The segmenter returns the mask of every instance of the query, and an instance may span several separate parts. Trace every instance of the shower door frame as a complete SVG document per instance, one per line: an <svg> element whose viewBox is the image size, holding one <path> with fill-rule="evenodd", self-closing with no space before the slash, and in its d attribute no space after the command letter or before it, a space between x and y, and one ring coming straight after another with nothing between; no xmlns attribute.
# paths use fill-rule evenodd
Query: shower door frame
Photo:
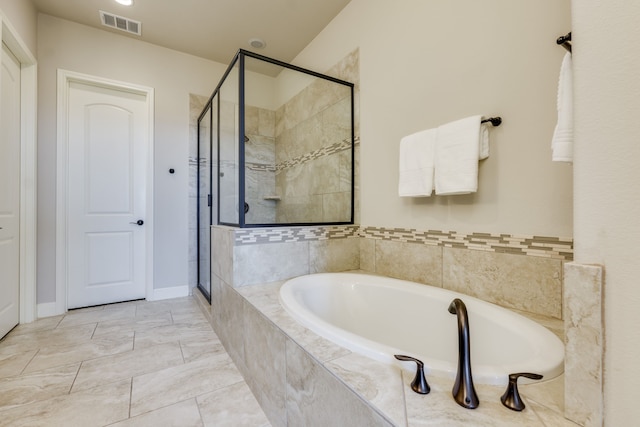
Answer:
<svg viewBox="0 0 640 427"><path fill-rule="evenodd" d="M238 156L238 206L242 206L246 203L245 192L245 94L245 57L249 57L267 62L276 65L349 87L350 91L351 117L350 116L351 126L350 138L351 170L350 218L348 221L322 222L267 223L246 223L246 214L244 209L238 209L238 223L220 221L220 197L218 197L217 204L218 213L217 224L233 227L249 228L307 226L348 225L354 224L355 218L355 115L354 84L340 79L329 76L245 50L239 49L221 79L210 99L219 94L220 89L235 66L239 65L238 91L239 99L238 145L239 149ZM217 157L218 171L221 171L220 156ZM220 180L218 180L218 192L220 185ZM218 139L218 151L220 146Z"/></svg>
<svg viewBox="0 0 640 427"><path fill-rule="evenodd" d="M209 193L207 197L207 201L209 216L208 227L209 225L209 257L211 260L211 235L210 228L213 224L213 217L212 213L213 201L212 193L213 187L213 138L213 102L219 102L219 97L215 98L212 96L207 102L197 120L197 152L196 195L197 193L196 202L196 234L197 256L197 286L210 304L211 302L211 272L209 267L209 289L205 288L202 283L201 268L201 226L202 222L201 217L201 159L201 136L200 125L202 121L208 114L209 120L208 126L209 128L209 166L209 178L208 187ZM219 104L216 110L216 121L219 121ZM216 127L216 141L219 141L219 127ZM218 146L216 152L220 149Z"/></svg>

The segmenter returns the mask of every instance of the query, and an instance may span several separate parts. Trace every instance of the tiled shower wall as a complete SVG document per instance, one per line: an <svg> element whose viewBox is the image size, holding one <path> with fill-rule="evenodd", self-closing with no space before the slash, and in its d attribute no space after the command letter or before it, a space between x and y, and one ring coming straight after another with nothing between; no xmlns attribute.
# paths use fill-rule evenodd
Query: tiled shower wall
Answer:
<svg viewBox="0 0 640 427"><path fill-rule="evenodd" d="M247 200L251 207L247 219L248 223L278 223L333 222L348 221L351 215L351 141L350 137L351 121L350 91L345 87L323 79L317 79L275 111L248 106L245 113L247 141L247 152L252 149L252 154L247 154ZM359 54L355 50L326 74L355 83L356 108L357 103L359 68ZM354 134L358 135L358 120L356 115Z"/></svg>
<svg viewBox="0 0 640 427"><path fill-rule="evenodd" d="M279 223L324 222L333 222L348 221L351 217L351 140L350 136L351 122L351 94L345 87L324 79L316 79L313 83L293 97L276 111L276 170L276 193L282 196L277 205L277 219Z"/></svg>
<svg viewBox="0 0 640 427"><path fill-rule="evenodd" d="M276 222L276 181L275 176L276 172L275 163L276 142L275 137L275 113L271 110L250 106L245 106L245 135L249 138L245 143L245 168L246 190L245 198L250 207L246 215L246 222L250 224L264 224Z"/></svg>

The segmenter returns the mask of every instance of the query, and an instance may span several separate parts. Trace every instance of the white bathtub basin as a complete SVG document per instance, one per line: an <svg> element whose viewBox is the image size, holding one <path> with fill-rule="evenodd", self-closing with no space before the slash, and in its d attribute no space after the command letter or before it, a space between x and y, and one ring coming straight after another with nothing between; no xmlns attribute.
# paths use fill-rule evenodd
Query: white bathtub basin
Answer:
<svg viewBox="0 0 640 427"><path fill-rule="evenodd" d="M560 340L546 328L514 312L469 296L435 287L384 277L355 273L324 273L303 276L289 280L280 289L280 300L286 311L302 324L316 333L353 351L383 362L402 363L395 360L394 354L410 355L424 361L426 374L455 378L458 358L458 336L456 316L448 312L449 305L454 298L461 298L467 307L470 334L472 371L474 382L488 384L506 384L508 373L530 372L544 375L544 380L554 378L563 372L564 347Z"/></svg>

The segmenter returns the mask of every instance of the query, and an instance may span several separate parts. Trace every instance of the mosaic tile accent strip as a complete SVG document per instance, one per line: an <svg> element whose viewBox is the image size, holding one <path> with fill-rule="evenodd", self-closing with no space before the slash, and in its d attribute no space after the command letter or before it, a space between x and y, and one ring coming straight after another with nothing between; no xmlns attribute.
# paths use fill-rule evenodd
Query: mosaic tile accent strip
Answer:
<svg viewBox="0 0 640 427"><path fill-rule="evenodd" d="M278 171L290 168L316 159L343 151L351 148L351 139L346 139L330 145L325 146L317 150L310 152L298 157L290 159L276 165L276 170ZM359 144L359 137L354 137L354 145Z"/></svg>
<svg viewBox="0 0 640 427"><path fill-rule="evenodd" d="M258 163L252 162L246 162L245 165L246 169L263 172L275 172L275 166L271 164ZM221 166L233 169L237 168L237 164L235 161L223 160ZM188 160L190 166L198 166L198 157L189 157ZM207 167L209 163L209 159L205 158L201 158L200 161L201 166ZM218 164L214 162L214 167Z"/></svg>
<svg viewBox="0 0 640 427"><path fill-rule="evenodd" d="M333 239L341 239L351 237L358 237L360 227L355 225L350 225L346 226L330 226L308 227L293 227L253 229L239 229L235 230L235 246L257 244L314 241Z"/></svg>
<svg viewBox="0 0 640 427"><path fill-rule="evenodd" d="M198 166L198 158L196 157L191 157L191 155L188 159L189 166ZM208 163L208 159L204 158L202 158L201 160L200 158L200 163L204 166L206 166Z"/></svg>
<svg viewBox="0 0 640 427"><path fill-rule="evenodd" d="M286 227L255 229L236 229L235 234L235 246L256 244L313 241L357 237L456 248L515 254L520 255L543 257L569 261L573 261L573 240L568 238L537 236L519 236L507 234L480 233L476 232L468 234L451 231L428 230L424 231L400 228L389 228L350 225L346 226Z"/></svg>
<svg viewBox="0 0 640 427"><path fill-rule="evenodd" d="M251 162L246 162L245 167L250 170L262 172L273 172L289 168L321 157L326 156L350 149L351 144L349 139L346 139L332 145L323 147L317 150L276 165ZM221 167L230 167L235 169L237 166L237 162L230 160L222 160ZM197 157L188 157L189 165L193 165L197 166L198 162ZM203 166L207 166L209 160L203 157L200 161ZM355 145L359 144L359 137L354 137L354 143Z"/></svg>
<svg viewBox="0 0 640 427"><path fill-rule="evenodd" d="M567 261L573 260L573 239L567 238L536 236L519 236L507 234L475 233L468 234L451 231L442 231L434 230L422 231L411 229L395 228L361 227L359 235L366 238L432 245L437 246L478 250L552 258Z"/></svg>
<svg viewBox="0 0 640 427"><path fill-rule="evenodd" d="M276 171L276 167L274 165L270 164L258 163L250 162L246 162L245 165L246 169L249 170L260 172L274 172Z"/></svg>

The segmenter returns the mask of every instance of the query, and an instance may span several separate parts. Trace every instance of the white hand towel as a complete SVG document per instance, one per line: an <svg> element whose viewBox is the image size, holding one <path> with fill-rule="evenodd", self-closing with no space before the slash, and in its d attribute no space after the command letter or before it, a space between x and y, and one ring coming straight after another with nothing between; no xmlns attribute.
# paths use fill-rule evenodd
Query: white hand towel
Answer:
<svg viewBox="0 0 640 427"><path fill-rule="evenodd" d="M436 143L435 172L435 189L437 195L446 195L469 194L477 191L478 185L478 161L489 156L488 128L481 123L482 116L473 116L442 125L438 129L438 138Z"/></svg>
<svg viewBox="0 0 640 427"><path fill-rule="evenodd" d="M399 182L398 189L400 197L427 197L431 195L433 187L435 146L437 135L437 128L435 128L408 135L401 139L400 144L399 171Z"/></svg>
<svg viewBox="0 0 640 427"><path fill-rule="evenodd" d="M479 160L483 160L489 157L490 152L489 143L489 125L486 123L480 123L479 140Z"/></svg>
<svg viewBox="0 0 640 427"><path fill-rule="evenodd" d="M557 101L558 119L552 141L552 161L573 162L573 108L572 73L572 57L570 53L566 53L562 62L559 79Z"/></svg>

